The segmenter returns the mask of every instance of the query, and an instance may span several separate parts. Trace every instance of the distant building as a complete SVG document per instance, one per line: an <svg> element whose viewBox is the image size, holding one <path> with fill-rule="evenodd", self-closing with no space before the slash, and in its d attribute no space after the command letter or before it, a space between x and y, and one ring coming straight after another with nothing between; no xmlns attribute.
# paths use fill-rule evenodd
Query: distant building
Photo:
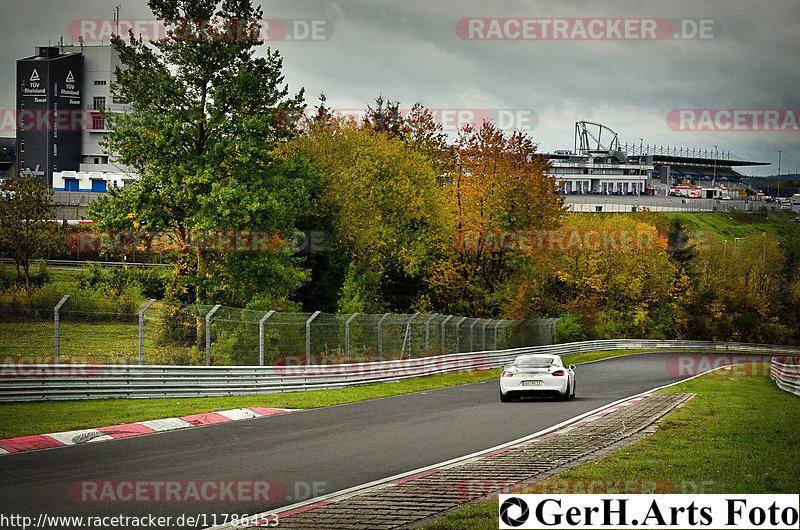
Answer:
<svg viewBox="0 0 800 530"><path fill-rule="evenodd" d="M116 50L111 46L68 46L38 47L34 56L17 61L17 100L20 116L17 134L17 174L31 174L39 177L42 183L63 191L65 180L71 187L76 181L80 186L80 191L103 191L114 182L120 182L119 174L130 174L128 168L113 162L112 157L103 152L99 142L107 132L102 111L125 112L131 107L118 101L112 96L110 88L116 67L121 66Z"/></svg>
<svg viewBox="0 0 800 530"><path fill-rule="evenodd" d="M82 135L80 165L77 169L84 172L108 172L117 173L127 168L111 162L109 155L104 153L99 143L107 131L102 113L103 109L114 112L126 112L130 110L130 105L120 102L111 94L111 83L114 78L115 69L123 66L114 47L107 45L85 46L62 46L64 53L76 52L82 54L84 82L82 87L83 97L83 108L86 112L85 127Z"/></svg>
<svg viewBox="0 0 800 530"><path fill-rule="evenodd" d="M93 171L89 172L85 171L62 171L54 174L52 187L56 190L71 191L80 191L105 192L112 188L128 186L136 180L136 176L126 173L100 172Z"/></svg>
<svg viewBox="0 0 800 530"><path fill-rule="evenodd" d="M10 179L16 175L16 158L15 139L0 137L0 180L6 180Z"/></svg>
<svg viewBox="0 0 800 530"><path fill-rule="evenodd" d="M56 47L37 47L35 56L17 60L17 104L20 126L17 131L17 167L20 172L37 176L44 185L52 186L52 173L66 169L77 169L80 161L81 131L68 123L64 127L59 119L61 114L78 115L82 105L81 92L83 72L82 54L73 52L64 54Z"/></svg>
<svg viewBox="0 0 800 530"><path fill-rule="evenodd" d="M698 197L713 198L726 194L731 190L741 189L743 175L734 170L734 166L766 165L767 163L744 160L725 153L696 149L682 149L651 146L621 145L617 133L602 124L585 121L575 122L575 144L573 150L560 150L547 155L551 166L550 175L554 177L564 195L647 195L689 194L680 188L692 185L693 194L696 187Z"/></svg>

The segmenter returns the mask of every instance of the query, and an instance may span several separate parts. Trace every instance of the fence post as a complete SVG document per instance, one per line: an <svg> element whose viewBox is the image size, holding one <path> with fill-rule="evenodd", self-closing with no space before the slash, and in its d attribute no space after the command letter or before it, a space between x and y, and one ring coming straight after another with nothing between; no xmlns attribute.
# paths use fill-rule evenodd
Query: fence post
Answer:
<svg viewBox="0 0 800 530"><path fill-rule="evenodd" d="M425 353L429 353L429 340L430 322L438 316L438 313L435 313L429 317L426 321L425 326L425 344L424 349Z"/></svg>
<svg viewBox="0 0 800 530"><path fill-rule="evenodd" d="M474 327L476 323L477 323L479 319L475 319L471 324L469 328L470 332L469 352L473 352L474 350Z"/></svg>
<svg viewBox="0 0 800 530"><path fill-rule="evenodd" d="M524 321L521 319L512 319L507 327L507 328L511 328L516 325ZM513 344L506 344L511 348L517 347L520 345L516 345L512 343Z"/></svg>
<svg viewBox="0 0 800 530"><path fill-rule="evenodd" d="M462 317L456 324L456 349L455 353L460 353L460 327L463 322L468 318L466 317Z"/></svg>
<svg viewBox="0 0 800 530"><path fill-rule="evenodd" d="M139 365L143 365L143 360L144 354L143 345L144 323L144 314L149 307L157 300L151 298L139 312Z"/></svg>
<svg viewBox="0 0 800 530"><path fill-rule="evenodd" d="M445 330L445 326L448 321L453 318L453 315L448 315L443 321L441 325L441 346L442 354L446 354L446 345L445 338L446 340Z"/></svg>
<svg viewBox="0 0 800 530"><path fill-rule="evenodd" d="M379 320L377 324L377 328L378 350L379 356L382 360L383 354L382 328L383 321L389 316L389 313L385 313Z"/></svg>
<svg viewBox="0 0 800 530"><path fill-rule="evenodd" d="M315 311L312 315L306 322L306 365L311 365L311 323L322 311Z"/></svg>
<svg viewBox="0 0 800 530"><path fill-rule="evenodd" d="M505 320L500 319L494 326L493 343L493 349L497 351L497 334L498 328Z"/></svg>
<svg viewBox="0 0 800 530"><path fill-rule="evenodd" d="M62 298L54 308L54 344L55 348L54 353L55 353L54 358L55 357L54 363L59 365L60 361L60 347L59 324L59 311L62 306L67 300L71 295L64 295Z"/></svg>
<svg viewBox="0 0 800 530"><path fill-rule="evenodd" d="M403 343L401 349L401 358L405 352L406 344L408 344L409 355L412 355L411 349L412 347L412 340L413 336L411 332L411 324L413 320L419 316L419 312L411 315L407 323Z"/></svg>
<svg viewBox="0 0 800 530"><path fill-rule="evenodd" d="M486 351L486 329L488 325L492 322L493 322L493 319L489 319L483 324L482 329L482 351Z"/></svg>
<svg viewBox="0 0 800 530"><path fill-rule="evenodd" d="M359 313L355 313L346 320L345 325L345 361L349 361L350 355L350 338L349 331L350 323L356 318Z"/></svg>
<svg viewBox="0 0 800 530"><path fill-rule="evenodd" d="M206 357L206 366L210 366L210 349L211 345L210 328L210 320L213 315L221 306L220 304L216 304L209 312L205 317L205 323Z"/></svg>
<svg viewBox="0 0 800 530"><path fill-rule="evenodd" d="M556 343L557 335L557 327L558 321L562 318L560 317L553 319L552 329L551 327L551 329L550 344L554 344Z"/></svg>
<svg viewBox="0 0 800 530"><path fill-rule="evenodd" d="M264 366L264 324L267 319L276 311L271 310L259 320L259 366Z"/></svg>

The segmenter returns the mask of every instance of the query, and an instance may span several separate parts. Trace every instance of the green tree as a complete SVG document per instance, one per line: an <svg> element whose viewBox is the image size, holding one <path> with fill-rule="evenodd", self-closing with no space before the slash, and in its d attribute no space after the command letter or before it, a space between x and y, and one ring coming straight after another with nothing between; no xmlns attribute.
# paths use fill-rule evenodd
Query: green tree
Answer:
<svg viewBox="0 0 800 530"><path fill-rule="evenodd" d="M312 127L307 133L295 138L285 146L285 153L290 158L301 156L319 165L323 174L319 213L332 234L332 253L316 265L335 267L337 274L322 273L329 285L328 299L335 292L337 310L348 312L408 311L420 301L427 266L443 242L444 229L443 192L437 181L437 175L427 157L411 148L400 138L392 137L385 131L351 121L330 119L324 127Z"/></svg>
<svg viewBox="0 0 800 530"><path fill-rule="evenodd" d="M281 74L282 60L276 50L256 58L262 10L245 0L150 0L148 4L156 17L176 25L165 39L153 43L117 38L113 44L124 67L115 72L114 94L132 107L130 113L108 113L106 147L141 177L133 186L111 192L91 205L90 213L102 229L166 231L177 234L182 245L192 230L264 230L291 231L304 221L316 181L316 171L303 161L274 159L274 148L295 134L285 117L303 111L303 90L291 97ZM287 249L265 254L209 253L198 250L192 263L184 258L177 260L172 294L180 300L207 303L245 304L255 299L276 308L287 304L291 293L308 277L297 258ZM198 29L197 21L212 21Z"/></svg>
<svg viewBox="0 0 800 530"><path fill-rule="evenodd" d="M364 126L377 132L382 132L387 134L391 137L403 137L404 127L404 119L399 107L399 101L384 100L381 95L376 100L376 107L367 106L367 111L362 122Z"/></svg>
<svg viewBox="0 0 800 530"><path fill-rule="evenodd" d="M22 177L15 180L13 190L0 190L0 250L0 254L12 259L16 265L17 281L29 283L29 269L32 260L44 256L56 243L56 227L46 221L53 218L55 209L52 200L53 189L44 187L35 177Z"/></svg>

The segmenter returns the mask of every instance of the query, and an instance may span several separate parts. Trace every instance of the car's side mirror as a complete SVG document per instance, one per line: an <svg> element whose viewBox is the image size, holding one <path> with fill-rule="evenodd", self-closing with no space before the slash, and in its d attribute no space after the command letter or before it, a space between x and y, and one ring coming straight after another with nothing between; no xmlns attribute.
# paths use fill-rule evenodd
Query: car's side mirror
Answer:
<svg viewBox="0 0 800 530"><path fill-rule="evenodd" d="M573 364L570 364L569 367L569 369L574 371L576 368L577 367Z"/></svg>

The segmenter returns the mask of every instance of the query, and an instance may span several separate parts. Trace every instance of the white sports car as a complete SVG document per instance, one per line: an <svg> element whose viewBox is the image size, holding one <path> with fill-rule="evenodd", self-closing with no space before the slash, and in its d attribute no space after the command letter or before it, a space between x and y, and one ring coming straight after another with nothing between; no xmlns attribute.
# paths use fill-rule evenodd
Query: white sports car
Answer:
<svg viewBox="0 0 800 530"><path fill-rule="evenodd" d="M524 395L552 395L563 400L568 400L575 397L575 365L565 366L560 356L553 354L529 354L517 356L512 365L505 368L500 377L500 400L504 403Z"/></svg>

